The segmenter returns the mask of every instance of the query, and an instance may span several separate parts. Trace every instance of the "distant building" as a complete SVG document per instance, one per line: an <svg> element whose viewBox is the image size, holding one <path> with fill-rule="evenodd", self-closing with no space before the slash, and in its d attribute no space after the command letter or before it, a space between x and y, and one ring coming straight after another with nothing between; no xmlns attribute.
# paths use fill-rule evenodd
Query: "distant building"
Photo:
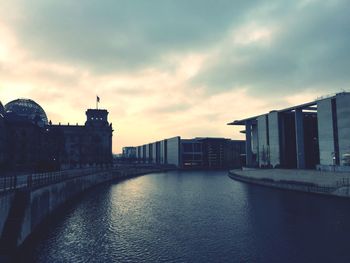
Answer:
<svg viewBox="0 0 350 263"><path fill-rule="evenodd" d="M128 159L135 159L136 157L136 147L123 147L122 150L122 157Z"/></svg>
<svg viewBox="0 0 350 263"><path fill-rule="evenodd" d="M346 166L350 165L347 156L350 156L350 93L344 92L336 95L318 99L312 102L294 106L285 109L274 111L268 113L239 120L229 123L229 125L241 125L246 128L242 131L246 136L246 160L247 166L256 167L268 166L275 167L309 169L313 169L317 167L321 169L330 169L332 167L341 170Z"/></svg>
<svg viewBox="0 0 350 263"><path fill-rule="evenodd" d="M222 138L205 138L183 139L180 137L174 137L168 139L136 147L136 157L139 162L148 163L173 165L179 168L192 169L214 169L237 168L243 165L242 161L245 161L244 155L245 149L245 141L233 140Z"/></svg>
<svg viewBox="0 0 350 263"><path fill-rule="evenodd" d="M224 138L193 138L195 139L185 140L186 139L181 140L181 159L183 168L205 168L209 169L222 168L237 168L242 166L242 161L244 161L245 143L244 141L236 140L232 140Z"/></svg>
<svg viewBox="0 0 350 263"><path fill-rule="evenodd" d="M5 110L1 102L0 103L0 171L5 165L5 154L6 148L5 150L6 142L5 123Z"/></svg>
<svg viewBox="0 0 350 263"><path fill-rule="evenodd" d="M11 171L42 171L81 167L108 164L112 162L112 125L108 123L107 118L108 114L107 110L88 109L86 113L87 117L86 125L53 125L48 119L45 112L40 105L33 101L28 99L19 99L10 102L3 107L0 104L0 169Z"/></svg>

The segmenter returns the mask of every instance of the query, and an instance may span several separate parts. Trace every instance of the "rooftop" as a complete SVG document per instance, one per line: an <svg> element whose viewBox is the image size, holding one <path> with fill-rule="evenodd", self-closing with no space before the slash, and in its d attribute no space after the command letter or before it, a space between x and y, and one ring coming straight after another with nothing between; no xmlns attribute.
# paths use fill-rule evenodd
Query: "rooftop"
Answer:
<svg viewBox="0 0 350 263"><path fill-rule="evenodd" d="M313 111L317 110L317 102L325 99L329 99L334 98L338 95L345 94L349 94L349 92L340 92L342 93L338 93L331 95L329 95L317 98L315 101L310 102L297 105L279 110L273 110L269 112L279 112L279 113L295 111L295 110L300 109L306 110ZM245 122L248 121L255 121L258 117L263 116L267 113L259 115L258 115L239 120L236 120L226 124L229 125L245 125Z"/></svg>

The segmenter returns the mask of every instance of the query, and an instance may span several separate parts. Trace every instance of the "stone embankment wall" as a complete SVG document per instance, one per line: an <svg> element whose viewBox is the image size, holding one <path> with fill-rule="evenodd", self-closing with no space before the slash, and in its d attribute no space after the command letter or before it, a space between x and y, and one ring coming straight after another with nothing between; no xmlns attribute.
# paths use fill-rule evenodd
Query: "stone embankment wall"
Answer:
<svg viewBox="0 0 350 263"><path fill-rule="evenodd" d="M78 194L93 186L114 179L114 174L107 171L75 178L43 187L30 191L28 197L29 199L25 211L23 222L20 233L17 240L17 246L23 243L23 242L35 229L45 218L66 201L69 200Z"/></svg>
<svg viewBox="0 0 350 263"><path fill-rule="evenodd" d="M231 170L228 175L233 179L243 182L284 189L319 194L337 196L350 198L350 174L328 173L317 173L316 171L308 170L287 170L279 169L265 170L253 169L248 171L236 170Z"/></svg>
<svg viewBox="0 0 350 263"><path fill-rule="evenodd" d="M0 195L0 233L2 233L5 223L8 217L10 211L11 205L13 202L15 194L14 192L10 192L12 193L8 193Z"/></svg>

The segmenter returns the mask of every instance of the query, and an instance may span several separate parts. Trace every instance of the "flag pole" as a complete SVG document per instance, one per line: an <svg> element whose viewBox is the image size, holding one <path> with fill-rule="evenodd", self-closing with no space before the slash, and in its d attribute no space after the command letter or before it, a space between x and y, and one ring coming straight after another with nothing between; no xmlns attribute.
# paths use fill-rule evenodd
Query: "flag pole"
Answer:
<svg viewBox="0 0 350 263"><path fill-rule="evenodd" d="M98 104L100 101L100 99L98 95L96 97L96 108L98 111Z"/></svg>

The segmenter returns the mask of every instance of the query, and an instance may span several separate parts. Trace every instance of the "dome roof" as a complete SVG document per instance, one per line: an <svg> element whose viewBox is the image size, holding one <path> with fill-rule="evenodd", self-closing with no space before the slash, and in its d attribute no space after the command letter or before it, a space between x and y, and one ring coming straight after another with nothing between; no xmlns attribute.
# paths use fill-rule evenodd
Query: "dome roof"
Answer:
<svg viewBox="0 0 350 263"><path fill-rule="evenodd" d="M5 112L5 110L3 105L0 100L0 115L4 116Z"/></svg>
<svg viewBox="0 0 350 263"><path fill-rule="evenodd" d="M5 105L5 111L7 112L11 112L22 117L26 117L27 118L33 122L37 123L39 126L43 126L48 124L48 120L45 112L41 106L34 101L29 99L18 99L10 102Z"/></svg>
<svg viewBox="0 0 350 263"><path fill-rule="evenodd" d="M5 110L3 105L0 100L0 119L3 119L5 116Z"/></svg>

